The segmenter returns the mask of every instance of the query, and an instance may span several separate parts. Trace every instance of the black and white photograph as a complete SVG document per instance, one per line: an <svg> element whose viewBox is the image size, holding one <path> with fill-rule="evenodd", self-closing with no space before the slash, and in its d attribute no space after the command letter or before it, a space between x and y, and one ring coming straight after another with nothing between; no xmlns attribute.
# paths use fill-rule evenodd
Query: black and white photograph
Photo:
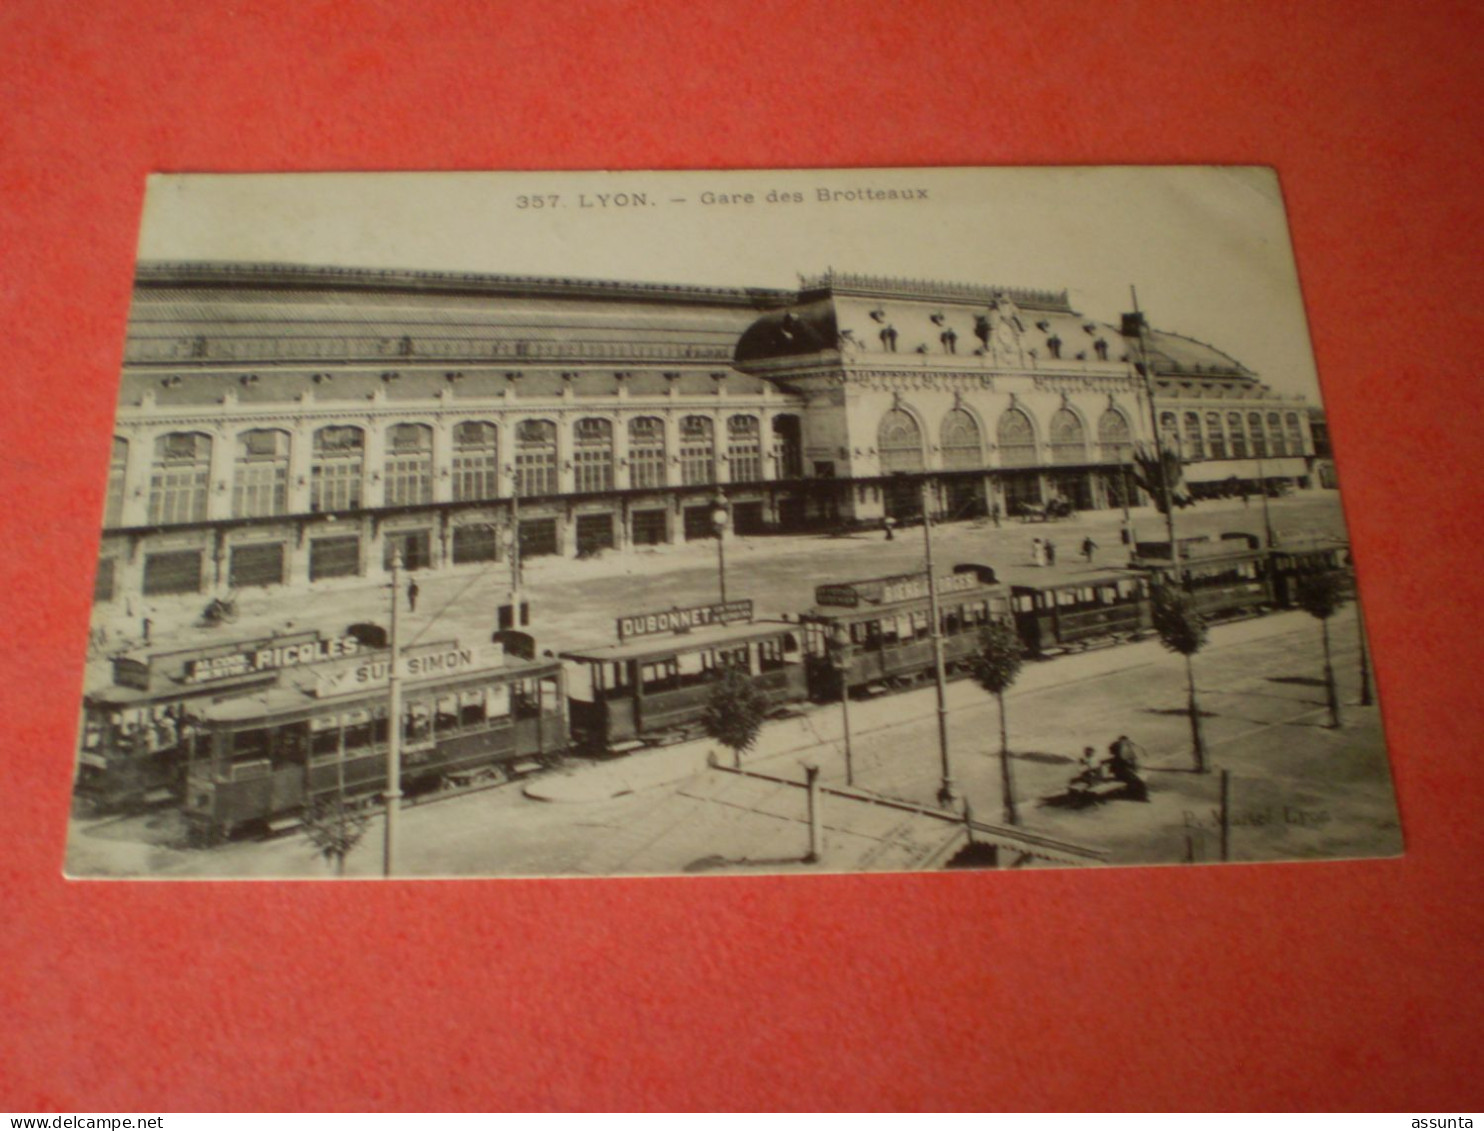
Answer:
<svg viewBox="0 0 1484 1131"><path fill-rule="evenodd" d="M1277 173L1253 166L663 172L182 174L149 179L125 338L83 688L65 870L72 879L335 879L754 875L1291 862L1394 856L1404 849L1357 584L1370 563L1353 559ZM1346 373L1325 373L1325 396L1346 397Z"/></svg>

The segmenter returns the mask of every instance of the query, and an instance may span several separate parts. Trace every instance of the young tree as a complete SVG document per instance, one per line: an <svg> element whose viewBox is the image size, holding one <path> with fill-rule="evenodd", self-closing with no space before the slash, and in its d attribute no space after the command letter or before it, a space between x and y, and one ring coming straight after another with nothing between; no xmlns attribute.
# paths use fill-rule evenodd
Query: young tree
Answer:
<svg viewBox="0 0 1484 1131"><path fill-rule="evenodd" d="M742 668L728 666L712 688L702 719L706 735L733 751L735 767L741 768L741 754L755 744L766 710L766 699Z"/></svg>
<svg viewBox="0 0 1484 1131"><path fill-rule="evenodd" d="M344 876L345 860L362 839L369 821L367 813L350 805L346 799L344 789L344 758L337 763L337 790L334 796L320 799L312 803L306 813L303 827L306 838L321 856L334 866L337 876Z"/></svg>
<svg viewBox="0 0 1484 1131"><path fill-rule="evenodd" d="M1152 604L1153 624L1164 647L1185 657L1188 688L1188 710L1192 735L1194 766L1196 773L1205 773L1208 769L1206 753L1201 727L1192 657L1206 644L1207 627L1195 604L1193 596L1172 580L1154 587Z"/></svg>
<svg viewBox="0 0 1484 1131"><path fill-rule="evenodd" d="M971 662L973 677L980 686L996 697L999 710L1001 743L1000 756L1005 822L1011 825L1018 824L1010 762L1004 694L1017 678L1024 660L1024 648L1013 626L1000 620L985 627L979 636L979 647Z"/></svg>
<svg viewBox="0 0 1484 1131"><path fill-rule="evenodd" d="M1298 581L1296 596L1299 607L1321 622L1324 656L1324 674L1330 719L1329 726L1337 728L1341 725L1338 696L1332 664L1328 620L1347 602L1344 575L1336 569L1301 575Z"/></svg>
<svg viewBox="0 0 1484 1131"><path fill-rule="evenodd" d="M1146 444L1138 444L1133 448L1134 478L1139 487L1151 497L1159 513L1166 514L1166 486L1174 507L1183 508L1192 505L1194 500L1183 480L1183 464L1179 453L1163 443L1156 449Z"/></svg>

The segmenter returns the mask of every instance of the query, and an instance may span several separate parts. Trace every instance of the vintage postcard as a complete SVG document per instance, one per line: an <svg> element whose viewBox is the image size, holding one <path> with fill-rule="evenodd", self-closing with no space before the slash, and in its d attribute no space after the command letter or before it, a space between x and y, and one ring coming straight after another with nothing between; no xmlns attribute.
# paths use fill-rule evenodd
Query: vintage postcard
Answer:
<svg viewBox="0 0 1484 1131"><path fill-rule="evenodd" d="M800 873L1314 860L1399 854L1401 835L1333 463L1277 176L1261 167L174 176L150 179L119 385L65 870L72 877L494 877Z"/></svg>

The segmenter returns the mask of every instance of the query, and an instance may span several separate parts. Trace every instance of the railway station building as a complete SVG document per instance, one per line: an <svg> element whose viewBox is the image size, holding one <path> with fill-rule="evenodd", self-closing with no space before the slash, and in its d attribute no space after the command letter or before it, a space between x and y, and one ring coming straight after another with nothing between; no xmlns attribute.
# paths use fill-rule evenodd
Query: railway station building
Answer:
<svg viewBox="0 0 1484 1131"><path fill-rule="evenodd" d="M1136 494L1129 471L1130 451L1158 425L1182 447L1188 480L1204 492L1257 478L1306 485L1314 455L1306 402L1276 395L1226 353L1178 335L1099 323L1072 310L1065 293L827 273L783 290L260 264L141 264L128 327L96 585L97 600L215 592L261 586L317 587L381 574L397 555L407 569L486 568L510 555L585 555L713 537L719 504L739 536L868 525L918 516L925 482L929 508L946 521L1066 500L1079 509L1118 506ZM1149 381L1136 363L1148 352Z"/></svg>

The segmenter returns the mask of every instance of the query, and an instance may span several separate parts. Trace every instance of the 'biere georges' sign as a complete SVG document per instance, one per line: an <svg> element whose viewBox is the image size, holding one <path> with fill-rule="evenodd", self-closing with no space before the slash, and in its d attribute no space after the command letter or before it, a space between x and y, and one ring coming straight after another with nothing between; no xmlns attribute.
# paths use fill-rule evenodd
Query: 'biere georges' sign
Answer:
<svg viewBox="0 0 1484 1131"><path fill-rule="evenodd" d="M617 618L617 631L620 641L633 637L666 633L681 633L694 628L751 621L753 617L753 603L751 599L740 600L652 612Z"/></svg>
<svg viewBox="0 0 1484 1131"><path fill-rule="evenodd" d="M815 594L816 604L823 606L854 608L862 604L888 604L929 597L927 573L917 574L819 586ZM937 591L940 596L972 590L986 583L977 570L939 575L936 582Z"/></svg>

